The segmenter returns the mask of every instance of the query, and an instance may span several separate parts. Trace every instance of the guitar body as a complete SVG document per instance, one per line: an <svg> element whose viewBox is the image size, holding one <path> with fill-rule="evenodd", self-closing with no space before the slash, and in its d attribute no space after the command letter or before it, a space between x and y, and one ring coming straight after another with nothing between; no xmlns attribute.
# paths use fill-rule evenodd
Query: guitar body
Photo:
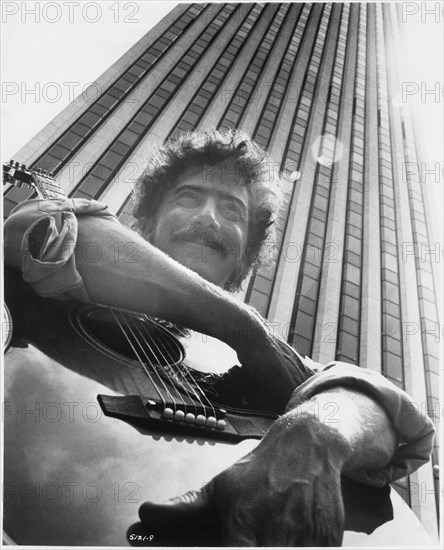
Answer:
<svg viewBox="0 0 444 550"><path fill-rule="evenodd" d="M199 487L256 446L259 438L245 438L234 443L219 430L194 430L183 422L174 424L174 420L160 421L156 411L146 418L128 413L111 415L97 396L141 396L143 404L153 389L145 371L134 359L118 354L112 341L103 341L85 320L96 310L87 306L64 305L37 297L14 272L8 271L5 296L14 322L13 338L5 356L4 463L4 528L8 541L22 545L89 546L219 545L217 526L211 525L192 533L177 533L174 524L168 533L158 532L155 525L142 527L138 521L138 507L146 500L161 501ZM405 546L430 547L430 541L409 508L392 492L396 520L391 520L392 512L388 491L368 490L359 485L346 482L343 489L346 506L347 528L343 541L353 546ZM255 412L248 416L252 432L264 430L274 421L269 411L257 420ZM237 413L227 408L226 420L229 426ZM208 351L203 371L212 362ZM356 531L373 532L371 536Z"/></svg>

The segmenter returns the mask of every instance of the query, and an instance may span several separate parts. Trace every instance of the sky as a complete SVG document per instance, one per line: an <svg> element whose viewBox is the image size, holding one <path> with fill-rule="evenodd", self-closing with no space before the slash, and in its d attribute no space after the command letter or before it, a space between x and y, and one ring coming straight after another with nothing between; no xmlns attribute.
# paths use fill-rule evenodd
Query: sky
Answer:
<svg viewBox="0 0 444 550"><path fill-rule="evenodd" d="M402 94L402 102L408 106L418 120L419 126L418 131L422 134L421 138L429 151L430 160L442 161L443 133L443 115L444 101L443 92L444 80L443 43L444 27L444 5L437 2L405 2L402 9L401 22L401 30L404 49L400 53L400 70ZM439 8L435 13L435 7Z"/></svg>
<svg viewBox="0 0 444 550"><path fill-rule="evenodd" d="M30 1L26 2L2 1L2 89L1 100L2 128L1 160L6 160L16 152L90 83L123 54L169 11L175 6L175 2L148 2ZM401 24L404 37L404 62L401 68L404 94L399 103L414 109L420 125L419 132L431 167L438 161L442 172L443 112L443 5L436 2L403 2ZM443 177L441 172L437 193L442 188Z"/></svg>
<svg viewBox="0 0 444 550"><path fill-rule="evenodd" d="M1 57L2 87L1 107L2 121L2 161L6 160L14 154L76 97L88 84L92 82L133 45L175 6L177 2L95 2L83 1L15 2L2 1L1 39L2 51Z"/></svg>
<svg viewBox="0 0 444 550"><path fill-rule="evenodd" d="M430 211L432 215L431 224L433 231L431 242L439 240L441 252L443 248L443 222L442 213L444 206L443 194L444 174L443 138L444 120L444 98L443 94L444 78L444 40L444 4L440 2L403 2L401 6L401 18L402 50L396 53L400 60L401 98L394 99L413 114L416 124L416 137L421 147L423 156L417 171L428 196ZM441 256L439 268L442 275L443 265Z"/></svg>

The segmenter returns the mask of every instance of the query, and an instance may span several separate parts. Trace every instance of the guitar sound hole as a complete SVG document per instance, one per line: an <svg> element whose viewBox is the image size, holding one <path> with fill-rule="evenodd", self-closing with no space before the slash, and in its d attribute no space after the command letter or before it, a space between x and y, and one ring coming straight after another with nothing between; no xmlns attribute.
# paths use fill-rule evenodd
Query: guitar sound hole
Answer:
<svg viewBox="0 0 444 550"><path fill-rule="evenodd" d="M177 339L158 323L148 317L140 317L106 309L89 309L83 311L77 319L84 335L97 346L138 363L142 362L153 366L157 365L162 366L173 365L181 362L184 358L184 351Z"/></svg>

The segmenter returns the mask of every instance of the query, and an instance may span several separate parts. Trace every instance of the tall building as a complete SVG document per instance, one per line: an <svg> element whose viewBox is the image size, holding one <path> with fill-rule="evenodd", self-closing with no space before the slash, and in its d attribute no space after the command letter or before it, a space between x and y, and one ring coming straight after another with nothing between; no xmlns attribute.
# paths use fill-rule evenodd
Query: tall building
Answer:
<svg viewBox="0 0 444 550"><path fill-rule="evenodd" d="M396 55L400 50L399 9L395 3L361 4L180 4L174 9L48 125L16 154L18 161L54 172L65 191L74 197L96 198L108 204L124 223L131 223L131 189L151 150L179 132L212 127L244 129L270 153L281 176L286 201L279 220L278 241L270 244L270 255L276 255L275 264L252 275L242 297L257 308L301 352L320 362L341 360L383 373L388 379L411 394L423 412L438 413L438 321L431 256L422 252L430 249L426 202L419 172L405 169L411 163L419 163L412 120L394 99L401 93ZM431 533L437 532L437 492L431 463L396 486ZM30 194L21 188L8 188L4 196L5 214ZM438 461L436 446L433 463Z"/></svg>

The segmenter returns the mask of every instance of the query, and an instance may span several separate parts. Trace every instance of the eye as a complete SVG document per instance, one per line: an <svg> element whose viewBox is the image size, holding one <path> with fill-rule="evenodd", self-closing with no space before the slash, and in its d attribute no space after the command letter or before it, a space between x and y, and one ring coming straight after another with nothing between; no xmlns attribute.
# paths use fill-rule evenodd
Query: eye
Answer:
<svg viewBox="0 0 444 550"><path fill-rule="evenodd" d="M186 189L179 192L175 199L177 204L186 208L193 208L199 205L200 199L198 193L190 189Z"/></svg>
<svg viewBox="0 0 444 550"><path fill-rule="evenodd" d="M245 225L247 221L246 216L244 210L241 206L234 202L229 201L224 204L224 212L227 218L234 222L239 223Z"/></svg>

